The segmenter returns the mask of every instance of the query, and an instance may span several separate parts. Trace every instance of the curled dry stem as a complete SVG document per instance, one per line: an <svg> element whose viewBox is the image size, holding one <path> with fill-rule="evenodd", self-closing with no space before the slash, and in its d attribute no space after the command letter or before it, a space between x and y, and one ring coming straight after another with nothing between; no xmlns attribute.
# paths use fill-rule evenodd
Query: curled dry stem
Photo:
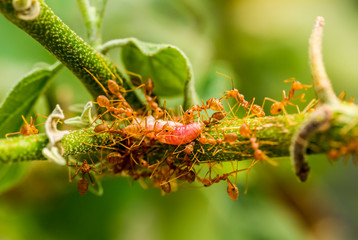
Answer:
<svg viewBox="0 0 358 240"><path fill-rule="evenodd" d="M322 51L322 37L324 21L324 17L317 17L315 23L310 39L309 55L312 75L314 83L314 88L318 98L321 104L335 104L339 102L339 101L334 92L330 81L326 72L323 60Z"/></svg>

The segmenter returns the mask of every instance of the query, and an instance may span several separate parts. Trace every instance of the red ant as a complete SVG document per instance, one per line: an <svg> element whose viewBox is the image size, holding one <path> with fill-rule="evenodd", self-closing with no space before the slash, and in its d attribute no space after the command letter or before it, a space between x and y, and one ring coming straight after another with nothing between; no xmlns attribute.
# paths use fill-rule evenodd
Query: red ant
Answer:
<svg viewBox="0 0 358 240"><path fill-rule="evenodd" d="M205 187L208 187L215 183L217 183L221 181L225 181L226 180L228 184L227 189L227 193L229 197L233 200L237 200L239 193L239 191L236 185L236 183L234 185L229 179L229 176L236 174L236 177L237 179L237 174L238 172L247 171L248 169L249 168L244 168L246 169L235 170L231 172L220 175L218 173L217 176L213 178L209 177L199 178L201 177L197 176L198 181L202 183ZM236 179L235 178L235 183L236 181Z"/></svg>
<svg viewBox="0 0 358 240"><path fill-rule="evenodd" d="M107 162L111 164L116 164L121 163L124 159L122 155L118 152L112 152L108 154L105 159L106 159Z"/></svg>
<svg viewBox="0 0 358 240"><path fill-rule="evenodd" d="M215 72L219 74L220 74L230 79L232 84L232 90L228 91L225 92L225 96L224 94L220 99L224 98L228 99L231 98L235 98L237 101L239 103L244 107L246 111L251 112L252 112L252 114L258 117L264 117L265 115L265 113L262 107L256 104L254 104L252 103L256 100L255 99L254 97L250 102L248 102L244 99L244 95L240 94L238 90L234 88L233 83L233 79L230 77L224 74L217 71Z"/></svg>
<svg viewBox="0 0 358 240"><path fill-rule="evenodd" d="M184 114L184 124L186 125L194 122L195 117L194 112L200 112L203 110L205 111L208 116L206 109L211 109L215 111L223 113L220 111L224 110L224 107L220 100L215 98L211 98L206 101L206 105L202 99L203 106L195 105L191 106ZM209 117L209 121L210 123L210 119Z"/></svg>
<svg viewBox="0 0 358 240"><path fill-rule="evenodd" d="M354 98L352 97L351 96L347 102L346 99L346 95L347 95L346 91L342 91L338 96L339 99L344 102L350 103L354 103Z"/></svg>
<svg viewBox="0 0 358 240"><path fill-rule="evenodd" d="M248 168L247 175L247 180L245 192L246 195L248 184L248 176L251 169L258 161L262 161L263 160L269 161L269 163L275 166L277 166L277 163L274 161L269 159L267 155L261 150L259 148L259 143L257 143L257 139L254 133L253 134L248 124L246 123L245 123L241 125L239 131L241 136L242 135L244 137L249 138L250 143L252 148L254 151L253 157L255 159Z"/></svg>
<svg viewBox="0 0 358 240"><path fill-rule="evenodd" d="M75 167L76 169L74 174L69 180L71 183L75 177L81 172L82 174L81 178L78 183L78 190L81 195L83 195L87 192L88 188L88 181L85 177L86 173L87 174L93 186L95 183L90 175L90 171L92 171L98 174L100 174L99 172L94 169L97 167L95 167L92 159L89 154L89 156L91 161L93 165L94 166L90 166L87 161L87 160L82 161L82 162L81 166L78 166L76 161L75 164L76 165L67 165L70 167ZM72 158L71 161L73 161Z"/></svg>
<svg viewBox="0 0 358 240"><path fill-rule="evenodd" d="M211 98L206 101L207 108L209 108L215 111L220 111L224 110L224 107L220 100L221 99Z"/></svg>
<svg viewBox="0 0 358 240"><path fill-rule="evenodd" d="M306 90L311 87L313 86L311 85L304 85L297 81L296 82L294 78L292 78L284 80L284 82L291 82L291 88L287 96L286 93L283 89L283 97L281 102L275 100L267 97L264 99L263 106L264 106L266 100L268 100L274 102L272 106L271 107L270 111L272 115L279 114L282 110L287 116L287 113L285 109L285 106L290 105L294 106L298 109L297 110L299 114L300 112L298 105L296 104L291 103L290 100L298 99L298 98L303 102L305 101L304 97L306 93L303 93L295 97L294 98L295 91L303 89Z"/></svg>
<svg viewBox="0 0 358 240"><path fill-rule="evenodd" d="M225 118L227 114L224 112L220 111L218 112L214 112L210 118L208 119L210 120L206 120L205 119L204 124L207 126L211 124L214 124Z"/></svg>
<svg viewBox="0 0 358 240"><path fill-rule="evenodd" d="M25 125L22 126L19 132L9 133L6 134L5 137L8 138L8 136L14 135L21 134L24 136L36 135L39 131L36 127L37 126L41 124L35 125L35 122L37 118L37 116L41 116L42 117L47 118L47 117L40 114L37 114L35 117L35 118L30 117L30 123L28 123L23 115L21 116L25 124Z"/></svg>
<svg viewBox="0 0 358 240"><path fill-rule="evenodd" d="M110 112L112 115L113 117L118 118L118 116L117 115L125 113L124 114L128 117L131 117L135 115L135 112L130 106L126 108L127 107L122 107L118 106L116 107L112 106L115 104L111 104L109 99L105 96L103 95L99 95L97 98L97 104L101 107L103 107L107 109L107 111L106 111L97 117L94 121L95 121L102 116L108 112ZM113 115L112 113L116 114L116 115Z"/></svg>
<svg viewBox="0 0 358 240"><path fill-rule="evenodd" d="M259 145L255 136L253 135L251 130L248 124L245 123L241 125L239 131L241 136L249 138L249 140L254 151L254 158L257 160L262 160L267 159L267 156L259 149Z"/></svg>
<svg viewBox="0 0 358 240"><path fill-rule="evenodd" d="M169 165L165 165L159 170L152 174L154 175L152 175L154 178L154 185L160 188L164 193L168 194L171 192L172 188L171 180L170 182L169 179L173 174L175 170L170 167Z"/></svg>
<svg viewBox="0 0 358 240"><path fill-rule="evenodd" d="M139 85L137 88L142 87L143 87L143 92L145 96L146 102L147 100L147 105L153 112L156 118L160 118L164 115L164 111L160 108L158 102L156 101L157 99L157 97L152 97L152 92L154 88L154 83L152 79L151 78L147 78L144 84ZM126 71L127 73L136 77L140 80L141 83L143 83L143 80L141 75L128 71Z"/></svg>
<svg viewBox="0 0 358 240"><path fill-rule="evenodd" d="M223 134L223 138L220 138L220 134L218 129L216 127L217 137L216 139L207 133L204 133L210 137L211 138L204 137L206 136L202 134L198 139L198 141L202 144L212 144L212 146L207 150L210 151L215 145L216 144L226 144L224 143L233 144L238 138L238 137L236 133L225 133ZM217 148L216 149L213 154L213 156L218 153Z"/></svg>

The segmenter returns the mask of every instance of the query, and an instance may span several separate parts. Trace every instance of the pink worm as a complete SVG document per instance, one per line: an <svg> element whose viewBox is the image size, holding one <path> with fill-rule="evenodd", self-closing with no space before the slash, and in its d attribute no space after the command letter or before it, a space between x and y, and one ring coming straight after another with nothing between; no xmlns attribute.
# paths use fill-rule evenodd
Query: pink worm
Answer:
<svg viewBox="0 0 358 240"><path fill-rule="evenodd" d="M185 125L181 123L173 121L156 120L153 116L149 116L143 119L137 119L135 124L139 124L142 128L149 132L144 134L148 137L157 139L160 142L173 145L180 145L189 143L196 139L202 132L205 126L202 122L196 122ZM169 126L172 130L168 131L168 132L164 130L164 126Z"/></svg>
<svg viewBox="0 0 358 240"><path fill-rule="evenodd" d="M160 136L157 141L164 143L174 145L180 145L189 143L196 139L202 132L204 128L205 125L201 122L195 122L186 125L178 126L174 126L172 131L171 131L167 133L163 133L157 134Z"/></svg>

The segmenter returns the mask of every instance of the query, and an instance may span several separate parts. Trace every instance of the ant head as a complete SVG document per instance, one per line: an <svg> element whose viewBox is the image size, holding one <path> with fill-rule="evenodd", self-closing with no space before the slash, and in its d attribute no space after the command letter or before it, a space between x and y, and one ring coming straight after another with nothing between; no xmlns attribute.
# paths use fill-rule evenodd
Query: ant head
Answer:
<svg viewBox="0 0 358 240"><path fill-rule="evenodd" d="M141 158L139 159L140 161L140 165L145 168L148 166L148 162Z"/></svg>
<svg viewBox="0 0 358 240"><path fill-rule="evenodd" d="M282 111L284 106L283 105L281 102L275 102L271 107L270 111L272 115L273 114L278 114Z"/></svg>
<svg viewBox="0 0 358 240"><path fill-rule="evenodd" d="M206 144L207 140L205 136L201 135L203 136L200 136L197 140L202 144Z"/></svg>
<svg viewBox="0 0 358 240"><path fill-rule="evenodd" d="M173 129L169 124L165 124L163 127L163 130L167 133L173 131Z"/></svg>
<svg viewBox="0 0 358 240"><path fill-rule="evenodd" d="M186 111L185 114L188 118L189 117L193 115L193 111L194 110L190 109Z"/></svg>
<svg viewBox="0 0 358 240"><path fill-rule="evenodd" d="M296 90L300 90L300 89L304 88L304 84L303 86L300 82L296 81L293 81L292 84L292 89Z"/></svg>
<svg viewBox="0 0 358 240"><path fill-rule="evenodd" d="M157 117L159 118L163 116L163 110L161 108L157 107L155 111L156 118Z"/></svg>
<svg viewBox="0 0 358 240"><path fill-rule="evenodd" d="M35 126L33 126L32 125L31 130L33 134L37 134L39 132L38 128L37 130Z"/></svg>

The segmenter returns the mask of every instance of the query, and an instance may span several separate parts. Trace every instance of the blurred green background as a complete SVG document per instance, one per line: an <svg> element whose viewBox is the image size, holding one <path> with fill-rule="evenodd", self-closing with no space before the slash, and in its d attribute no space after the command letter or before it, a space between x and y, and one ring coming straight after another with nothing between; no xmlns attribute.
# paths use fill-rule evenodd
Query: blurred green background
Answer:
<svg viewBox="0 0 358 240"><path fill-rule="evenodd" d="M0 195L0 239L208 239L356 239L358 232L358 192L356 185L357 170L351 162L345 164L341 161L331 165L323 155L309 157L312 173L307 183L299 183L293 173L289 158L279 159L279 167L274 167L268 164L258 164L251 173L248 193L244 195L245 175L239 175L238 182L241 193L238 200L234 202L227 196L225 182L208 188L181 186L179 190L163 197L158 189L143 190L138 184L123 178L103 178L104 195L100 197L88 193L83 197L77 193L76 183L68 183L67 169L47 162L32 163L30 170L19 184ZM282 80L293 77L305 84L311 83L310 71L308 61L308 39L316 16L323 16L326 20L323 48L326 67L336 92L346 90L349 97L358 97L358 73L356 66L358 55L358 2L353 0L216 0L170 0L109 0L103 24L104 41L116 38L135 37L148 42L174 44L184 51L192 62L199 95L204 99L218 95L231 87L230 82L215 73L216 69L235 78L235 87L249 99L255 97L260 104L266 96L281 100L283 89L289 90L289 85ZM53 63L55 59L36 42L1 16L0 21L1 36L0 41L0 98L3 99L12 87L39 62ZM76 78L65 69L54 80L47 94L66 108L73 103L84 103L90 99L89 95ZM75 1L46 0L47 4L79 35L85 37L84 26ZM39 113L48 114L47 102L42 98L36 107ZM307 98L311 100L315 96L310 88L307 92ZM119 60L118 51L112 51L112 58Z"/></svg>

